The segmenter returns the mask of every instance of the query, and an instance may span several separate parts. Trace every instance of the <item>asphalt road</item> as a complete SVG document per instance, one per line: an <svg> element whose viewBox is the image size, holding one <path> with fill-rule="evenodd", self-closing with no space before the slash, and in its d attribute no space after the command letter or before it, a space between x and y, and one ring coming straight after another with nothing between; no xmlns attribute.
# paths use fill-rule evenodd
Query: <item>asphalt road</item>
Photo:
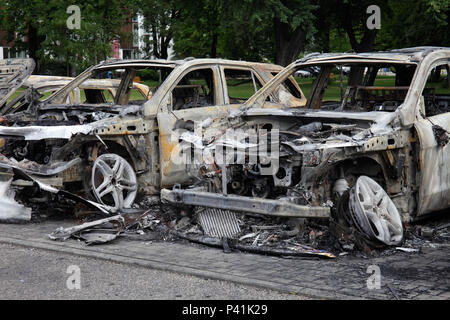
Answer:
<svg viewBox="0 0 450 320"><path fill-rule="evenodd" d="M300 299L308 299L297 295L284 294L273 291L246 286L222 281L201 279L201 278L117 263L54 252L4 244L0 244L0 299L147 299L248 299L265 299L269 300ZM76 278L79 269L79 282ZM80 283L80 289L75 288ZM72 288L68 288L67 281Z"/></svg>

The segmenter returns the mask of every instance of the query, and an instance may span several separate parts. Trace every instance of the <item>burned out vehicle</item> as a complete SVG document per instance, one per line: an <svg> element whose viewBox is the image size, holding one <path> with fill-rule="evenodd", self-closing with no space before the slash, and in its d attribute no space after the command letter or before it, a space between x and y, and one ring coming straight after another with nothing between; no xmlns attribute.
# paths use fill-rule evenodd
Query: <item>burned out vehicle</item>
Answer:
<svg viewBox="0 0 450 320"><path fill-rule="evenodd" d="M71 104L80 103L84 103L92 93L91 91L102 90L105 97L108 102L113 102L120 84L120 79L92 79L86 81L69 95L67 103ZM40 101L44 100L49 96L75 79L72 77L60 77L36 75L31 75L24 83L23 87L35 89L41 96ZM137 82L133 82L132 87L132 95L139 100L148 100L151 96L150 88L145 84Z"/></svg>
<svg viewBox="0 0 450 320"><path fill-rule="evenodd" d="M37 187L44 191L73 197L82 190L97 203L96 207L111 212L131 207L138 193L149 194L158 193L161 186L169 187L176 183L192 183L193 178L185 172L185 167L172 159L177 143L171 140L172 132L178 128L190 128L194 121L211 121L228 115L283 69L276 65L214 59L190 59L179 61L151 60L117 60L104 62L87 70L42 101L30 94L16 97L11 102L13 92L22 85L33 70L34 63L28 59L16 60L2 60L0 78L2 86L0 110L5 110L1 119L0 134L0 166L3 180L13 179L12 186L24 190ZM303 106L306 100L294 79L288 78L282 88L273 93L274 97L290 92L297 107ZM146 82L151 88L148 95L137 98L134 93L136 77L150 79ZM105 89L91 86L103 81L119 82L111 100L106 97ZM84 99L72 99L71 96L79 97L82 90Z"/></svg>
<svg viewBox="0 0 450 320"><path fill-rule="evenodd" d="M57 91L75 79L72 77L52 76L40 75L31 75L23 84L21 88L22 92L2 107L0 111L0 115L4 115L23 111L28 109L30 103L34 100L38 100L43 101L53 93ZM90 96L96 92L101 91L106 100L110 102L114 101L121 79L90 79L74 90L67 96L67 104L85 103ZM148 100L151 95L150 88L144 84L133 81L133 95L142 100Z"/></svg>
<svg viewBox="0 0 450 320"><path fill-rule="evenodd" d="M186 131L179 136L180 144L189 152L187 171L196 172L197 181L187 188L162 189L161 198L170 203L211 208L221 211L246 212L274 216L297 218L327 218L353 226L355 230L371 239L391 245L399 244L403 236L403 223L411 222L438 210L450 208L450 78L450 48L419 47L372 53L348 54L312 54L288 66L237 110L220 119L216 119L211 126L198 125L196 130ZM304 107L292 108L298 103L289 92L282 90L277 97L273 95L286 80L299 70L321 69L314 81ZM344 68L350 68L348 79L343 73Z"/></svg>

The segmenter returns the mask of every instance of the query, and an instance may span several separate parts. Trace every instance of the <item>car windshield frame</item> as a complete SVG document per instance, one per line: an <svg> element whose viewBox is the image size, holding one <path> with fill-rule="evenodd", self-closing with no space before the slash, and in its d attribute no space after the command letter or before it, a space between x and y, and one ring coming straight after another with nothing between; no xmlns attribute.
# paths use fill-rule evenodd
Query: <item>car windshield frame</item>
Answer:
<svg viewBox="0 0 450 320"><path fill-rule="evenodd" d="M342 67L359 64L364 66L371 65L404 65L415 66L415 70L413 74L405 97L397 109L408 100L411 92L413 82L420 68L420 63L411 60L399 59L360 57L347 57L337 57L320 60L321 59L314 59L303 62L299 61L294 62L286 67L267 83L257 92L253 96L249 98L245 104L245 108L254 107L261 107L266 103L268 98L290 77L295 75L296 71L308 69L312 67L334 66L335 67L339 66ZM301 110L312 110L314 111L325 110L320 108L316 109L307 109L308 102L312 97L313 92L312 91L307 95L305 94L305 90L302 89L304 95L307 99L307 104ZM356 112L352 110L333 110L339 112Z"/></svg>

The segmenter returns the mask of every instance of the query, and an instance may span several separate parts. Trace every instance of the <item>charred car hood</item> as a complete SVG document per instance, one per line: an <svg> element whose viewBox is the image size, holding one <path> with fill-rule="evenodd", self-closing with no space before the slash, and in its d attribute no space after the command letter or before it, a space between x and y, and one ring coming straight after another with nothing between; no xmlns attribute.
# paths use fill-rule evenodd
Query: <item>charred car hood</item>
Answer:
<svg viewBox="0 0 450 320"><path fill-rule="evenodd" d="M291 110L281 109L251 108L244 111L241 110L236 116L250 119L254 117L275 117L283 121L283 119L293 118L301 120L299 125L287 131L280 131L281 139L281 144L289 146L297 152L301 152L333 148L354 147L363 146L369 139L382 136L388 136L394 133L400 127L397 113L376 111L372 112L344 112L298 109Z"/></svg>
<svg viewBox="0 0 450 320"><path fill-rule="evenodd" d="M306 109L280 109L258 108L251 108L242 112L240 115L245 116L267 116L290 117L298 117L313 118L341 120L365 121L377 123L383 122L384 123L392 121L396 117L396 113L379 111L367 112L351 112L329 111Z"/></svg>
<svg viewBox="0 0 450 320"><path fill-rule="evenodd" d="M21 87L34 70L35 64L33 59L0 59L0 108L2 108L10 97L12 96L17 89Z"/></svg>

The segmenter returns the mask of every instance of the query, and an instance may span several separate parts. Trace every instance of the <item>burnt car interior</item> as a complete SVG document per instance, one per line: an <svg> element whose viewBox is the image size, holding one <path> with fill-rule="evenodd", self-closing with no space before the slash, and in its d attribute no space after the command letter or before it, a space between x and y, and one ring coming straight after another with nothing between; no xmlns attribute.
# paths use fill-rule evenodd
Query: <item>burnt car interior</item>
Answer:
<svg viewBox="0 0 450 320"><path fill-rule="evenodd" d="M194 70L184 76L172 91L173 99L173 110L178 110L199 107L213 105L215 104L215 100L214 79L213 70L209 68Z"/></svg>
<svg viewBox="0 0 450 320"><path fill-rule="evenodd" d="M448 112L450 112L450 77L449 79L450 69L449 64L445 64L443 65L439 65L432 70L429 75L424 89L422 95L424 99L425 111L425 116L432 116Z"/></svg>
<svg viewBox="0 0 450 320"><path fill-rule="evenodd" d="M343 64L345 65L331 64L321 65L320 70L317 76L314 80L306 108L311 109L318 109L342 111L395 111L399 105L403 103L409 89L416 68L416 64L360 64ZM330 99L335 89L328 86L333 83L339 84L339 92L340 100ZM350 71L348 77L343 74L342 67L350 67ZM395 79L386 75L395 75Z"/></svg>
<svg viewBox="0 0 450 320"><path fill-rule="evenodd" d="M107 117L119 114L124 108L124 106L137 105L142 105L148 100L142 93L133 88L133 81L145 70L153 70L156 76L150 81L145 83L151 84L152 92L156 90L170 72L166 72L167 67L162 68L150 67L143 68L135 67L130 67L126 68L105 68L94 71L91 75L75 86L72 81L66 86L72 90L66 90L63 97L52 95L38 105L40 99L35 99L32 101L24 101L22 105L16 106L15 115L9 115L6 120L11 123L20 122L28 117L24 117L19 111L23 111L27 114L34 115L35 124L54 123L51 121L64 121L69 124L82 124L94 121L99 120L99 117ZM104 89L89 88L89 80L116 79L120 81L114 96L112 93ZM74 102L70 103L69 94Z"/></svg>
<svg viewBox="0 0 450 320"><path fill-rule="evenodd" d="M69 93L77 97L81 104L103 105L107 104L112 105L130 105L128 104L139 105L144 104L148 97L143 96L139 91L133 88L133 83L140 74L144 70L148 70L149 68L144 69L126 68L124 69L113 69L105 71L103 69L96 72L90 77L86 79ZM94 88L89 88L87 84L94 79L115 79L120 80L116 95L114 97L109 90ZM152 81L153 87L158 87L161 82Z"/></svg>

